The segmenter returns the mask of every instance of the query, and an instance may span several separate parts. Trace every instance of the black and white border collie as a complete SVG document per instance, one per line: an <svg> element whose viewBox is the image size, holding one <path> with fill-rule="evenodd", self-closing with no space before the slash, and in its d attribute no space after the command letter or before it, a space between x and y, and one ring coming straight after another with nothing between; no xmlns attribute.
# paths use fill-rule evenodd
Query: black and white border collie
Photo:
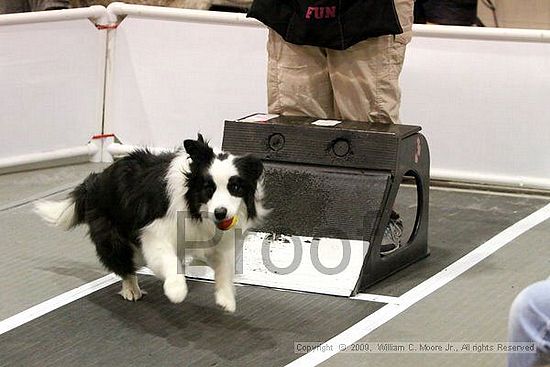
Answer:
<svg viewBox="0 0 550 367"><path fill-rule="evenodd" d="M89 235L96 247L98 257L105 267L122 278L122 289L120 293L125 300L136 301L142 297L135 271L144 264L159 278L164 281L164 294L174 303L183 302L188 292L182 264L182 250L188 255L205 262L215 270L215 303L228 312L234 312L236 307L233 282L235 253L236 229L244 232L263 218L268 212L263 206L262 172L263 166L260 160L251 156L236 156L211 148L199 133L198 140L185 140L183 149L168 153L154 154L146 150L137 150L117 161L100 173L92 173L63 201L43 201L36 204L36 212L48 222L67 230L79 224L88 224ZM178 231L177 212L182 212L185 217L184 242L204 245L178 249L178 236L182 236Z"/></svg>

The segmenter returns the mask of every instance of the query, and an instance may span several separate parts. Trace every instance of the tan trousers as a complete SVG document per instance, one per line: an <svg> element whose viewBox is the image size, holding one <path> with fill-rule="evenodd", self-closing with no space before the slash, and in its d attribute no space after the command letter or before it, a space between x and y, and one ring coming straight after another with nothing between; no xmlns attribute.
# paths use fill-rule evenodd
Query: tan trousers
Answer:
<svg viewBox="0 0 550 367"><path fill-rule="evenodd" d="M42 11L52 9L58 9L69 8L69 0L0 0L0 14L19 13L23 12L38 11Z"/></svg>
<svg viewBox="0 0 550 367"><path fill-rule="evenodd" d="M331 118L364 121L375 121L387 123L399 123L399 111L401 96L398 80L403 66L406 45L411 40L414 0L395 0L396 7L404 33L399 35L382 36L365 40L345 50L335 50L310 46L299 46L285 42L276 32L270 30L267 44L268 56L268 112L285 115L303 115L324 118Z"/></svg>

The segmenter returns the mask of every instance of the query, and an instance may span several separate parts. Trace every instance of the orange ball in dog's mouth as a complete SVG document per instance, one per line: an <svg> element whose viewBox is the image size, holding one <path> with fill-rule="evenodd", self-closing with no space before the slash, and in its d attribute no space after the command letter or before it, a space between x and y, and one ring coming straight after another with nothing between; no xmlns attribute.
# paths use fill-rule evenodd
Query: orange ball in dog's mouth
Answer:
<svg viewBox="0 0 550 367"><path fill-rule="evenodd" d="M217 228L221 230L228 230L234 227L238 221L237 217L235 216L222 221L221 221L216 224Z"/></svg>

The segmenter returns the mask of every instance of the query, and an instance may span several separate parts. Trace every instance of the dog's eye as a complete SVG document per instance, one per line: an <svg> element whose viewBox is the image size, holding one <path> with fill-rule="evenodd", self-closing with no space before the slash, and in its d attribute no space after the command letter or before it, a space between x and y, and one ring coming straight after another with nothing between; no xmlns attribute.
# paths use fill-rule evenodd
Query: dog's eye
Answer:
<svg viewBox="0 0 550 367"><path fill-rule="evenodd" d="M238 182L231 182L233 183L229 183L228 188L229 192L234 195L242 195L243 188L242 187Z"/></svg>
<svg viewBox="0 0 550 367"><path fill-rule="evenodd" d="M215 188L212 182L207 181L207 182L204 183L203 188L204 191L206 195L210 197L214 194Z"/></svg>

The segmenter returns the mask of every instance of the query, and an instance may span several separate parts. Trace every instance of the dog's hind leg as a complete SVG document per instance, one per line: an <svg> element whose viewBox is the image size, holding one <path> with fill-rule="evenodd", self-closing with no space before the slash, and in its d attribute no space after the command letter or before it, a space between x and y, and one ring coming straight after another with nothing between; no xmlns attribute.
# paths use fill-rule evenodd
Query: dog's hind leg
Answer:
<svg viewBox="0 0 550 367"><path fill-rule="evenodd" d="M125 299L129 301L136 301L140 299L142 295L148 293L140 289L138 282L137 276L135 275L129 275L122 279L122 288L119 294Z"/></svg>
<svg viewBox="0 0 550 367"><path fill-rule="evenodd" d="M111 225L109 221L102 217L99 217L89 221L90 237L96 247L96 251L99 258L103 265L109 270L122 277L122 290L118 293L125 299L131 301L136 301L140 299L144 293L139 287L137 278L135 274L136 270L136 266L134 260L135 250L127 238L121 235L115 227Z"/></svg>

